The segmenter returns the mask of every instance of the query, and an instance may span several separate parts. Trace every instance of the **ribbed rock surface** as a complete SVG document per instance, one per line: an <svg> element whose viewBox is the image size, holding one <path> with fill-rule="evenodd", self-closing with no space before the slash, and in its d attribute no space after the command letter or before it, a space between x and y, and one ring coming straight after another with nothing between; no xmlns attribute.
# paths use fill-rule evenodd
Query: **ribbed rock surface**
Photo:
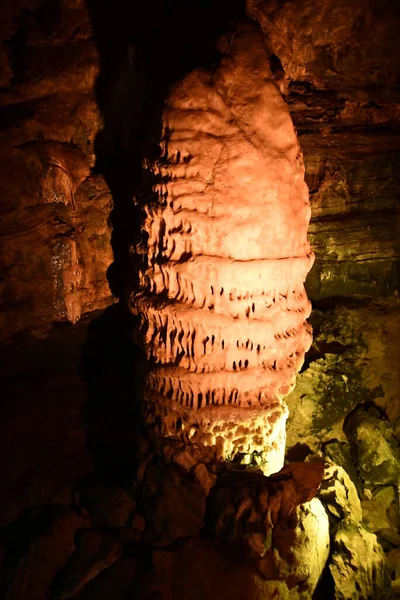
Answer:
<svg viewBox="0 0 400 600"><path fill-rule="evenodd" d="M302 285L314 259L306 236L310 212L302 155L287 107L277 87L269 65L267 50L259 33L252 27L243 27L237 34L220 42L224 57L216 73L199 70L193 72L171 90L163 116L164 131L161 160L146 167L158 183L152 187L158 198L145 206L146 218L143 229L147 237L140 291L133 298L135 309L140 313L148 357L154 366L147 378L145 397L148 424L160 435L180 442L179 446L190 443L199 454L226 459L239 454L261 453L266 473L276 471L282 466L285 434L286 408L281 399L293 388L296 373L311 342L310 327L305 323L311 308Z"/></svg>

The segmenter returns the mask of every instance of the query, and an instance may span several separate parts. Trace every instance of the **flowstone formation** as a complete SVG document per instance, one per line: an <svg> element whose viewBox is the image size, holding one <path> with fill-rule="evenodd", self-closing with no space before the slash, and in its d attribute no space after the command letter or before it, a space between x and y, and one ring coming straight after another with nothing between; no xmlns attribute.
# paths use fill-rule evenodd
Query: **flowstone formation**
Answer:
<svg viewBox="0 0 400 600"><path fill-rule="evenodd" d="M167 459L180 463L187 448L195 461L210 462L239 458L248 463L255 459L266 475L278 471L283 465L287 411L283 398L292 390L296 374L311 343L311 331L306 322L311 308L302 284L314 261L307 237L310 208L302 155L289 112L270 67L268 50L259 32L252 25L243 27L220 42L221 62L215 72L199 69L189 74L171 90L162 116L163 130L160 160L144 164L152 189L146 200L143 243L138 249L143 258L139 291L134 293L132 304L141 317L141 330L151 368L147 376L144 394L145 420Z"/></svg>

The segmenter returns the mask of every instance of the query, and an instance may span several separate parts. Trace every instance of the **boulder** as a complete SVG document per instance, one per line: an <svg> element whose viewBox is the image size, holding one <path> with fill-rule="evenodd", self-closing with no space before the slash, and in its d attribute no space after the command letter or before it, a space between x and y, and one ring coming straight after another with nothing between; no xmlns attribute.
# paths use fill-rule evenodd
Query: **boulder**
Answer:
<svg viewBox="0 0 400 600"><path fill-rule="evenodd" d="M363 515L363 525L370 531L376 533L383 529L393 529L394 532L397 532L399 522L398 503L397 495L393 486L385 486L376 490L372 495L370 499L363 499L361 503Z"/></svg>
<svg viewBox="0 0 400 600"><path fill-rule="evenodd" d="M88 511L93 518L98 522L107 527L113 528L124 527L129 523L133 515L134 509L134 502L127 492L123 489L99 483L92 483L88 482L81 487L78 493L79 501L80 506Z"/></svg>
<svg viewBox="0 0 400 600"><path fill-rule="evenodd" d="M335 591L335 600L361 600L367 598L382 598L390 586L390 581L384 553L374 534L368 532L359 524L355 523L350 519L345 519L339 525L333 540L332 551L329 568L334 581Z"/></svg>
<svg viewBox="0 0 400 600"><path fill-rule="evenodd" d="M197 536L203 526L206 506L206 493L203 486L189 477L181 475L173 466L160 464L148 468L142 489L141 502L145 518L149 528L148 534L158 546L168 545L179 539Z"/></svg>
<svg viewBox="0 0 400 600"><path fill-rule="evenodd" d="M31 542L27 551L20 559L12 577L4 598L8 600L43 600L56 574L66 563L75 550L75 536L78 530L89 527L91 523L90 519L81 516L72 510L62 509L56 517L49 523L46 531L39 535Z"/></svg>
<svg viewBox="0 0 400 600"><path fill-rule="evenodd" d="M77 541L77 546L75 551L64 567L57 575L53 583L50 597L56 600L65 600L73 597L91 581L106 569L116 562L121 557L121 545L110 533L101 531L89 530L82 532Z"/></svg>
<svg viewBox="0 0 400 600"><path fill-rule="evenodd" d="M366 411L360 406L348 418L345 429L356 455L357 464L360 476L367 485L377 485L398 484L400 475L400 457L399 450L390 425L385 419L379 417L377 411Z"/></svg>
<svg viewBox="0 0 400 600"><path fill-rule="evenodd" d="M344 469L337 465L331 464L326 466L324 473L324 477L318 492L318 496L330 514L338 520L347 519L356 523L360 523L362 518L361 504L354 484Z"/></svg>

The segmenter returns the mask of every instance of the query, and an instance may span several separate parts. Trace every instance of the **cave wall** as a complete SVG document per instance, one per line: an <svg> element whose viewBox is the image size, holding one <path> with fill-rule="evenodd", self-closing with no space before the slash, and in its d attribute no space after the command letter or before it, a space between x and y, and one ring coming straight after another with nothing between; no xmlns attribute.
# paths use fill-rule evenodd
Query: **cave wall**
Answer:
<svg viewBox="0 0 400 600"><path fill-rule="evenodd" d="M103 178L93 168L95 164L94 140L102 124L95 92L95 85L99 70L99 60L88 13L82 0L68 0L62 3L28 0L1 3L0 50L0 186L1 190L0 221L0 328L2 341L14 341L23 334L46 335L54 322L67 320L74 323L84 313L105 307L112 299L106 276L107 269L112 261L111 238L109 219L112 203L110 191Z"/></svg>
<svg viewBox="0 0 400 600"><path fill-rule="evenodd" d="M376 532L388 558L397 563L400 545L400 517L398 500L400 415L398 365L400 361L398 281L399 249L399 76L398 1L318 2L248 1L249 15L259 22L269 48L277 86L284 93L303 148L312 209L309 234L317 259L305 285L313 304L314 342L288 402L287 457L298 461L319 450L339 465L331 468L337 474L321 486L332 523L356 517L356 528ZM126 18L121 44L117 44L120 19L102 31L111 60L105 67L91 8L97 3L74 0L1 2L0 95L1 220L0 329L2 341L17 343L28 335L45 336L55 323L76 322L80 315L101 309L114 301L109 282L111 265L122 247L121 268L129 270L127 255L133 213L122 211L122 246L115 248L115 202L131 200L132 188L117 185L132 169L131 159L138 160L132 122L141 110L129 102L142 94L133 56L126 53L127 31L141 26ZM130 403L132 387L131 365L136 361L129 338L121 350L121 340L130 337L121 318L119 334L113 321L106 323L107 336L97 321L89 350L93 369L106 374L87 390L77 374L86 326L65 327L72 339L58 358L57 347L66 338L50 337L35 346L37 365L28 351L17 364L4 362L1 374L14 367L11 403L14 415L2 440L12 453L3 452L2 502L9 505L1 517L5 523L25 506L47 501L60 486L89 471L91 459L83 447L90 432L80 418L88 390L92 408L100 403L102 451L101 460L110 458L109 449L117 438L117 459L130 453L131 423L117 399L120 394ZM162 531L172 521L182 536L181 489L163 464L145 474L150 490L146 518ZM343 526L333 553L340 571L343 544L350 549L353 576L344 575L343 589L357 588L363 568L358 554L370 544L375 554L383 553L372 534L360 540ZM179 52L182 41L189 42L190 31L180 38L181 23L176 21L173 34L167 30L160 42L168 57ZM185 64L163 80L179 79L194 66ZM196 503L205 506L197 478L192 487ZM172 488L166 525L162 493ZM36 372L43 369L46 390L37 383ZM167 61L158 63L158 74L167 73ZM120 118L108 120L107 107ZM195 535L204 522L195 520ZM113 170L107 170L108 159L114 160ZM97 147L106 123L106 136ZM96 164L102 151L103 165Z"/></svg>

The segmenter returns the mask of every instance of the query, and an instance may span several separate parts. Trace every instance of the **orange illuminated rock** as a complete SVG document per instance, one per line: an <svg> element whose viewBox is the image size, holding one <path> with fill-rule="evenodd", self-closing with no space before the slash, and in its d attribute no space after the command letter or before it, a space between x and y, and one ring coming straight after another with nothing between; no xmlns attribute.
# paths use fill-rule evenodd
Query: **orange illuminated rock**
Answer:
<svg viewBox="0 0 400 600"><path fill-rule="evenodd" d="M149 359L155 363L147 378L145 393L145 411L148 424L164 441L164 453L174 460L186 444L199 460L232 459L237 455L258 455L266 474L279 470L283 463L287 410L282 398L292 390L296 374L311 343L311 331L306 322L311 307L302 285L314 259L306 236L310 211L302 154L286 104L275 84L269 65L267 50L258 32L249 25L220 43L223 59L214 73L199 69L191 73L171 90L163 116L164 131L161 160L144 166L158 178L154 188L159 200L146 206L146 218L143 228L147 238L145 265L140 275L141 291L133 296L133 306L141 315L143 337Z"/></svg>

